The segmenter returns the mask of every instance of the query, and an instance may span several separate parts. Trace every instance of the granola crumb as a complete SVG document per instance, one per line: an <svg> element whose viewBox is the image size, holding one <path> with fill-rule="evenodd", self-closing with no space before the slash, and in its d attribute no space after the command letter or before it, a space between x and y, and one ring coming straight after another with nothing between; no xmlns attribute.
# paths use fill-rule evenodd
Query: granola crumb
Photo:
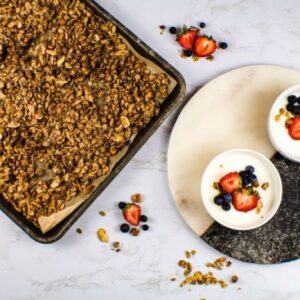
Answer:
<svg viewBox="0 0 300 300"><path fill-rule="evenodd" d="M223 280L219 280L218 282L222 288L225 288L229 285Z"/></svg>
<svg viewBox="0 0 300 300"><path fill-rule="evenodd" d="M130 230L131 235L136 236L138 236L140 232L140 230L138 228L134 227Z"/></svg>
<svg viewBox="0 0 300 300"><path fill-rule="evenodd" d="M219 167L222 168L223 168L223 164L220 164Z"/></svg>
<svg viewBox="0 0 300 300"><path fill-rule="evenodd" d="M256 211L256 212L258 215L261 211L263 207L263 203L260 199L257 204Z"/></svg>
<svg viewBox="0 0 300 300"><path fill-rule="evenodd" d="M278 122L280 121L281 117L281 115L279 114L275 116L275 121Z"/></svg>
<svg viewBox="0 0 300 300"><path fill-rule="evenodd" d="M226 267L230 267L232 263L231 261L227 261L226 263Z"/></svg>
<svg viewBox="0 0 300 300"><path fill-rule="evenodd" d="M176 281L176 278L174 277L169 280L171 281Z"/></svg>
<svg viewBox="0 0 300 300"><path fill-rule="evenodd" d="M267 190L269 186L269 184L270 183L266 182L261 185L263 186L261 186L263 190Z"/></svg>
<svg viewBox="0 0 300 300"><path fill-rule="evenodd" d="M213 262L208 262L205 264L207 268L208 267L215 268L215 269L220 270L223 268L225 262L227 267L227 265L226 258L224 257L220 257L218 258Z"/></svg>
<svg viewBox="0 0 300 300"><path fill-rule="evenodd" d="M143 198L142 194L138 193L134 194L131 196L131 201L135 203L141 203L143 200Z"/></svg>
<svg viewBox="0 0 300 300"><path fill-rule="evenodd" d="M77 227L76 231L78 234L82 234L82 229L78 228Z"/></svg>
<svg viewBox="0 0 300 300"><path fill-rule="evenodd" d="M283 115L285 113L285 109L284 108L280 108L279 113L281 115Z"/></svg>
<svg viewBox="0 0 300 300"><path fill-rule="evenodd" d="M109 239L108 235L105 229L103 228L99 228L97 231L97 235L100 241L104 243L106 243L110 240Z"/></svg>
<svg viewBox="0 0 300 300"><path fill-rule="evenodd" d="M221 189L220 188L218 182L214 182L213 184L213 188L217 190Z"/></svg>
<svg viewBox="0 0 300 300"><path fill-rule="evenodd" d="M185 255L188 260L191 256L191 253L189 251L185 251Z"/></svg>
<svg viewBox="0 0 300 300"><path fill-rule="evenodd" d="M100 211L99 214L101 216L106 216L106 212L104 211Z"/></svg>
<svg viewBox="0 0 300 300"><path fill-rule="evenodd" d="M191 253L193 256L197 254L197 251L195 250L191 250Z"/></svg>
<svg viewBox="0 0 300 300"><path fill-rule="evenodd" d="M231 278L231 282L234 283L236 283L238 280L238 276L237 275L233 275Z"/></svg>

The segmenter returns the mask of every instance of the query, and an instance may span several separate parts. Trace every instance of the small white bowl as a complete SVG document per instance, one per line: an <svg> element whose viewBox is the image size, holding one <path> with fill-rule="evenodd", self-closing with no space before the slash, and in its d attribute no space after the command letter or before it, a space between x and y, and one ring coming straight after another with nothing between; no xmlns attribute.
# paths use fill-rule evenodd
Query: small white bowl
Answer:
<svg viewBox="0 0 300 300"><path fill-rule="evenodd" d="M300 85L295 85L282 92L277 98L273 104L269 114L268 121L268 131L269 137L275 149L288 159L295 162L300 162L300 140L295 140L291 138L285 125L286 118L283 114L278 122L275 120L275 116L279 114L280 107L286 109L288 95L293 95L300 96Z"/></svg>
<svg viewBox="0 0 300 300"><path fill-rule="evenodd" d="M203 174L201 182L201 195L204 206L212 218L219 223L226 227L237 230L250 230L261 226L270 220L276 213L280 205L282 197L282 183L279 173L276 168L268 158L261 154L255 151L246 149L233 149L222 153L213 159L206 168ZM231 203L230 211L225 211L219 206L214 203L214 197L219 193L213 186L213 182L218 182L220 178L230 172L240 171L245 169L247 165L252 165L255 169L256 174L260 185L257 189L260 195L263 206L259 214L255 209L248 212L241 212L236 210ZM269 183L268 189L264 190L261 187L262 183Z"/></svg>

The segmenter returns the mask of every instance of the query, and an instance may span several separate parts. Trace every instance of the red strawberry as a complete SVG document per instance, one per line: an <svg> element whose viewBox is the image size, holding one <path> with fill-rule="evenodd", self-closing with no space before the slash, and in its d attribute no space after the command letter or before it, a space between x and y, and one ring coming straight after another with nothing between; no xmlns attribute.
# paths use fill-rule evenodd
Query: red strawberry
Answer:
<svg viewBox="0 0 300 300"><path fill-rule="evenodd" d="M188 26L184 25L177 35L177 40L180 45L185 49L193 50L194 42L196 38L199 31L199 29L192 27L187 28L187 27Z"/></svg>
<svg viewBox="0 0 300 300"><path fill-rule="evenodd" d="M195 39L194 48L194 55L198 57L207 57L213 54L217 48L217 44L215 40L211 37L205 36L200 36Z"/></svg>
<svg viewBox="0 0 300 300"><path fill-rule="evenodd" d="M242 187L242 180L238 172L231 172L221 178L219 184L220 186L225 192L230 193L231 193Z"/></svg>
<svg viewBox="0 0 300 300"><path fill-rule="evenodd" d="M233 197L232 203L236 210L244 212L247 212L257 207L258 200L258 196L252 193L250 189L244 188L242 190L234 192Z"/></svg>
<svg viewBox="0 0 300 300"><path fill-rule="evenodd" d="M288 131L290 136L292 136L290 137L296 140L300 140L300 117L296 117L293 121L289 127Z"/></svg>
<svg viewBox="0 0 300 300"><path fill-rule="evenodd" d="M123 215L126 221L131 224L135 226L137 226L139 223L140 222L141 210L140 206L136 204L127 204L123 210Z"/></svg>

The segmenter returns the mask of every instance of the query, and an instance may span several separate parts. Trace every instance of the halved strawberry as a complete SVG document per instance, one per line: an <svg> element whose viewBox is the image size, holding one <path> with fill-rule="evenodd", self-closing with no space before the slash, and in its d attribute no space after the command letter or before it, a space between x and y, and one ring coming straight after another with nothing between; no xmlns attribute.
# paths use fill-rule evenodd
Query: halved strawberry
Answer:
<svg viewBox="0 0 300 300"><path fill-rule="evenodd" d="M187 28L187 27L188 26L184 25L177 35L177 40L180 45L185 49L193 50L194 42L196 38L199 31L199 29L192 27Z"/></svg>
<svg viewBox="0 0 300 300"><path fill-rule="evenodd" d="M221 178L219 182L219 186L223 189L222 190L228 193L231 193L242 187L242 180L238 172L231 172Z"/></svg>
<svg viewBox="0 0 300 300"><path fill-rule="evenodd" d="M123 215L126 221L131 224L135 226L137 226L139 223L140 222L141 210L140 206L136 204L127 204L123 210Z"/></svg>
<svg viewBox="0 0 300 300"><path fill-rule="evenodd" d="M244 189L234 192L233 197L232 203L236 210L244 212L248 212L248 211L252 210L257 207L258 199L258 197L255 193L254 195L251 190L246 188L242 188Z"/></svg>
<svg viewBox="0 0 300 300"><path fill-rule="evenodd" d="M194 48L194 55L198 57L207 57L213 54L217 48L217 44L215 40L211 37L206 36L204 35L205 36L200 36L195 39Z"/></svg>
<svg viewBox="0 0 300 300"><path fill-rule="evenodd" d="M290 136L292 136L290 137L296 140L300 140L300 117L296 117L293 121L289 127L288 131Z"/></svg>

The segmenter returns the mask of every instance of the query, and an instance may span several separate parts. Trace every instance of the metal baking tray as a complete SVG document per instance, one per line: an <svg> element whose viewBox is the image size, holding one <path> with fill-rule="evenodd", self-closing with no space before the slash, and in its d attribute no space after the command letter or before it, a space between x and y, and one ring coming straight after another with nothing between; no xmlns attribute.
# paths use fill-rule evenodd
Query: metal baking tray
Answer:
<svg viewBox="0 0 300 300"><path fill-rule="evenodd" d="M111 20L117 27L119 32L131 45L138 53L147 58L164 70L168 74L175 79L176 85L172 92L165 100L161 106L160 113L143 129L139 133L130 146L127 152L115 166L109 175L95 190L91 196L72 213L55 227L45 234L28 221L26 220L24 216L16 211L11 204L4 200L0 194L0 209L24 231L34 240L41 243L51 243L56 241L61 238L72 225L95 200L99 195L119 173L167 117L175 108L179 103L185 93L185 83L182 75L160 56L117 20L93 0L83 0L91 10L95 14L104 20Z"/></svg>

